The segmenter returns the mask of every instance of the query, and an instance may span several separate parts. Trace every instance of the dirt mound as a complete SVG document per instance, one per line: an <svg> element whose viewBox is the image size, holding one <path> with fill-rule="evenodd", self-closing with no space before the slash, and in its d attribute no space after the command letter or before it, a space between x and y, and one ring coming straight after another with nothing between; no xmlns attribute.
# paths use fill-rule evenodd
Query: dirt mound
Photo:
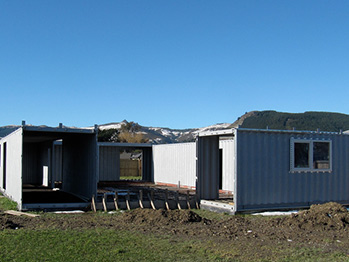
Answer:
<svg viewBox="0 0 349 262"><path fill-rule="evenodd" d="M4 215L0 215L0 230L9 229L17 229L21 227L20 225L14 222L9 218L7 217L9 216Z"/></svg>
<svg viewBox="0 0 349 262"><path fill-rule="evenodd" d="M312 205L309 210L302 211L297 214L294 214L289 217L285 218L284 222L291 226L296 226L303 229L307 229L334 230L338 230L345 229L349 228L349 213L347 209L341 205L333 202L328 203L319 205Z"/></svg>
<svg viewBox="0 0 349 262"><path fill-rule="evenodd" d="M124 214L125 221L132 223L148 223L152 224L156 223L165 224L167 225L171 223L188 223L199 222L203 219L197 214L189 210L163 210L141 209L136 209L131 211Z"/></svg>

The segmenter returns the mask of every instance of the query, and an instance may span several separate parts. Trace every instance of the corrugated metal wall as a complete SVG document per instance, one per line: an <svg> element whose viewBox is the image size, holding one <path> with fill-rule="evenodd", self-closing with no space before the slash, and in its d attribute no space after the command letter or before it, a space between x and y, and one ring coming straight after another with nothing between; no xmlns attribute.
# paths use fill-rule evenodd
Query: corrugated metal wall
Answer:
<svg viewBox="0 0 349 262"><path fill-rule="evenodd" d="M234 192L234 184L235 156L235 147L234 140L230 139L232 140L221 140L219 143L219 148L222 149L222 189Z"/></svg>
<svg viewBox="0 0 349 262"><path fill-rule="evenodd" d="M68 133L63 138L63 177L62 189L66 191L88 199L97 192L98 162L97 164L98 156L96 133L84 134L79 133L75 134Z"/></svg>
<svg viewBox="0 0 349 262"><path fill-rule="evenodd" d="M99 146L99 181L115 181L120 180L120 149L119 147L107 146Z"/></svg>
<svg viewBox="0 0 349 262"><path fill-rule="evenodd" d="M336 134L275 132L257 132L238 129L237 140L237 184L236 201L238 211L250 209L258 209L276 207L308 206L313 203L332 201L344 202L349 203L349 136ZM310 139L332 139L332 160L333 168L332 172L300 172L294 173L290 172L290 142L291 138Z"/></svg>
<svg viewBox="0 0 349 262"><path fill-rule="evenodd" d="M165 183L184 186L195 187L196 179L196 143L181 143L179 144L153 145L153 152L154 174L154 181L157 183Z"/></svg>
<svg viewBox="0 0 349 262"><path fill-rule="evenodd" d="M23 167L22 176L23 184L30 184L41 185L43 181L43 167L49 167L51 163L51 153L52 143L29 143L23 142Z"/></svg>
<svg viewBox="0 0 349 262"><path fill-rule="evenodd" d="M22 128L20 128L1 140L1 166L0 170L1 188L4 189L4 183L3 179L4 173L4 163L3 161L5 156L6 158L6 188L5 193L9 196L15 201L19 204L19 208L21 208L22 194L22 149L23 133ZM6 142L6 156L4 154L4 150L5 144Z"/></svg>
<svg viewBox="0 0 349 262"><path fill-rule="evenodd" d="M154 182L153 163L153 152L152 147L147 147L142 149L142 179L143 181Z"/></svg>
<svg viewBox="0 0 349 262"><path fill-rule="evenodd" d="M197 139L197 181L197 193L200 199L218 199L219 195L219 173L220 169L219 146L219 136L206 136L200 137L200 135Z"/></svg>
<svg viewBox="0 0 349 262"><path fill-rule="evenodd" d="M52 178L53 182L58 181L62 181L62 144L60 143L54 143L54 148L52 158Z"/></svg>

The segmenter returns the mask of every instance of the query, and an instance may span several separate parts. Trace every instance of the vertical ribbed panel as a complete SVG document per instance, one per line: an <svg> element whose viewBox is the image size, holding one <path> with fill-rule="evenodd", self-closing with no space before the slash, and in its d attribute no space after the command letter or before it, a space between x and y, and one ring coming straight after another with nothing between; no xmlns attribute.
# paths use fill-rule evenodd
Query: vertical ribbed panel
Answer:
<svg viewBox="0 0 349 262"><path fill-rule="evenodd" d="M66 191L88 199L94 194L96 194L97 188L97 182L98 172L97 168L98 164L96 133L90 134L65 134L63 141L63 174L62 172L63 180L62 189Z"/></svg>
<svg viewBox="0 0 349 262"><path fill-rule="evenodd" d="M179 144L157 145L153 145L154 176L154 181L158 183L166 183L178 185L179 184L183 186L195 187L196 175L196 143L181 143Z"/></svg>
<svg viewBox="0 0 349 262"><path fill-rule="evenodd" d="M234 192L234 180L235 160L234 162L235 156L235 151L234 140L221 140L219 143L219 148L223 150L222 159L222 189Z"/></svg>
<svg viewBox="0 0 349 262"><path fill-rule="evenodd" d="M152 158L153 153L152 148L143 148L142 153L142 179L143 181L154 182L153 168L153 164L152 162L153 156Z"/></svg>
<svg viewBox="0 0 349 262"><path fill-rule="evenodd" d="M5 171L6 175L6 188L5 193L18 203L19 208L21 208L22 200L22 161L23 139L23 128L18 129L9 135L1 139L1 166L0 170L1 182L1 186L4 190L3 172ZM3 162L5 157L6 163Z"/></svg>
<svg viewBox="0 0 349 262"><path fill-rule="evenodd" d="M23 146L23 159L22 174L22 178L23 184L39 184L40 180L38 177L39 173L40 175L39 165L38 167L39 159L39 145L36 143L24 143Z"/></svg>
<svg viewBox="0 0 349 262"><path fill-rule="evenodd" d="M53 182L56 181L62 181L62 145L60 144L54 144L53 158L52 163L53 163L52 170L52 178Z"/></svg>
<svg viewBox="0 0 349 262"><path fill-rule="evenodd" d="M198 177L197 186L197 192L200 199L217 199L219 196L219 172L220 168L219 153L219 136L204 136L197 138L197 179Z"/></svg>
<svg viewBox="0 0 349 262"><path fill-rule="evenodd" d="M115 181L120 180L120 149L119 147L107 146L99 146L99 181Z"/></svg>
<svg viewBox="0 0 349 262"><path fill-rule="evenodd" d="M237 137L237 194L236 199L239 211L251 208L256 209L260 208L301 206L330 201L344 202L349 203L349 181L348 177L349 173L349 136L345 135L313 133L267 132L256 132L239 129ZM332 172L290 172L290 142L291 138L304 139L330 139L332 142Z"/></svg>

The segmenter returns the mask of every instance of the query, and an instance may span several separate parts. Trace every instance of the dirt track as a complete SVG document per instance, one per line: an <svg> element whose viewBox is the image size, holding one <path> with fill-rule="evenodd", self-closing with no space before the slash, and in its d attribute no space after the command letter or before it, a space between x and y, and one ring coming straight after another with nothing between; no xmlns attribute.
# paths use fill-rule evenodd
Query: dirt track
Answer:
<svg viewBox="0 0 349 262"><path fill-rule="evenodd" d="M170 211L146 209L138 209L120 214L110 215L89 213L69 215L60 215L44 214L39 217L33 218L22 216L18 217L4 214L0 214L0 230L7 229L48 229L52 228L65 230L69 229L100 228L120 229L162 235L172 235L178 238L192 238L213 241L222 245L238 245L247 250L252 259L259 256L268 256L268 246L279 245L282 249L294 245L302 247L316 247L321 249L325 252L332 252L339 251L348 254L349 260L349 213L346 208L336 203L329 203L322 205L314 205L308 210L290 216L276 217L244 216L225 216L219 219L207 219L190 210L174 210Z"/></svg>

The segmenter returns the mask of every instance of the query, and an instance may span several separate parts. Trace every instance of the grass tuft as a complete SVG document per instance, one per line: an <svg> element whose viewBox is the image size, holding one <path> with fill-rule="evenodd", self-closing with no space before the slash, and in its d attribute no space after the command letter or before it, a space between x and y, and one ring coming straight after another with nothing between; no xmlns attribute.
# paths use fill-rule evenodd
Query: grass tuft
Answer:
<svg viewBox="0 0 349 262"><path fill-rule="evenodd" d="M4 210L2 211L9 210L17 210L17 203L11 200L6 197L4 197L0 192L0 210Z"/></svg>

